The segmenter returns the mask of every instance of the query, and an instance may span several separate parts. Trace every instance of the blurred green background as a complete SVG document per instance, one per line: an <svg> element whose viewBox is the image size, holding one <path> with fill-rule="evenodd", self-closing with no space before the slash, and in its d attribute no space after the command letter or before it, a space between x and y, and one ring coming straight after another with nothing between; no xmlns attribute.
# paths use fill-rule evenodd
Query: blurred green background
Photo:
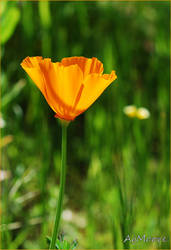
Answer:
<svg viewBox="0 0 171 250"><path fill-rule="evenodd" d="M59 188L61 133L60 125L42 95L20 66L21 61L28 56L36 56L51 57L53 61L60 61L63 57L74 56L96 57L104 63L105 73L109 73L112 69L116 70L118 78L86 112L78 117L70 125L68 131L68 144L67 175L63 215L61 225L61 229L69 243L77 239L78 243L77 249L121 249L125 248L140 249L169 249L169 114L169 2L44 2L14 1L9 2L1 1L1 119L2 137L1 143L2 155L1 166L2 200L1 239L3 249L47 249L46 236L51 236L54 221L55 211ZM145 120L132 119L126 116L123 112L124 107L131 104L147 108L151 114L150 118ZM139 241L122 243L128 234L131 238L138 235L149 237L166 236L166 242L150 242Z"/></svg>

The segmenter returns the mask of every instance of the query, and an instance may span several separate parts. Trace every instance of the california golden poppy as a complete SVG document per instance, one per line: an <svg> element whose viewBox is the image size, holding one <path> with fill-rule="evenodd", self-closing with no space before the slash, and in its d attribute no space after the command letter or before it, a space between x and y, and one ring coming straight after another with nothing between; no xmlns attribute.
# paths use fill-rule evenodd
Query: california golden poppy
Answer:
<svg viewBox="0 0 171 250"><path fill-rule="evenodd" d="M40 90L44 96L49 105L54 111L56 113L55 117L69 121L72 120L80 114L84 112L102 93L117 77L114 70L109 74L103 74L103 65L96 57L91 59L83 57L73 57L63 58L61 62L52 63L50 58L43 59L42 57L27 57L22 61L21 66L28 74Z"/></svg>

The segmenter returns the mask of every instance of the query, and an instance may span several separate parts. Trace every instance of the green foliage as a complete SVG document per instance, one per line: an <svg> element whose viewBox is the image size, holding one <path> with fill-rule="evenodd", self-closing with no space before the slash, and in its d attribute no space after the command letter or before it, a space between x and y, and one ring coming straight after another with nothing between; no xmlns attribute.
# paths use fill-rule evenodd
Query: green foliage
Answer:
<svg viewBox="0 0 171 250"><path fill-rule="evenodd" d="M39 13L41 22L43 27L48 29L49 27L50 29L51 23L51 17L49 3L48 1L39 1Z"/></svg>
<svg viewBox="0 0 171 250"><path fill-rule="evenodd" d="M14 6L10 7L4 7L3 10L1 18L1 34L0 38L1 44L3 44L7 42L11 37L13 34L18 23L20 19L20 12L18 8ZM4 4L3 2L2 4Z"/></svg>
<svg viewBox="0 0 171 250"><path fill-rule="evenodd" d="M59 237L61 238L59 239L57 239L56 245L56 249L62 250L63 249L68 249L73 250L75 249L77 245L77 241L75 240L71 243L67 242L69 241L64 240L64 236L63 235ZM51 238L47 236L46 239L47 239L48 247L50 246Z"/></svg>
<svg viewBox="0 0 171 250"><path fill-rule="evenodd" d="M10 102L19 95L21 90L22 90L25 85L25 81L20 80L19 82L14 85L14 87L9 91L11 92L6 93L2 98L1 102L1 106L2 110L5 106L9 105Z"/></svg>
<svg viewBox="0 0 171 250"><path fill-rule="evenodd" d="M169 50L169 2L112 2L98 1L94 2L48 1L1 1L1 98L2 118L5 122L2 132L3 145L2 150L2 175L2 224L0 228L2 235L2 249L47 249L46 235L51 235L53 227L59 188L59 179L61 154L61 128L54 117L54 113L50 108L37 88L27 76L20 66L21 61L27 56L39 56L51 57L53 61L60 61L63 57L76 56L96 57L104 63L104 73L108 73L112 70L116 70L118 78L87 111L72 122L68 128L68 146L66 186L64 201L64 210L61 223L61 229L65 234L65 240L57 240L58 248L81 249L170 249L169 231L170 227L169 220L169 178L170 174L169 163ZM149 119L143 120L127 117L123 111L124 107L131 104L147 108L151 114ZM152 237L167 236L167 242L123 242L128 234L132 236L145 234ZM73 239L78 239L78 245L74 246Z"/></svg>

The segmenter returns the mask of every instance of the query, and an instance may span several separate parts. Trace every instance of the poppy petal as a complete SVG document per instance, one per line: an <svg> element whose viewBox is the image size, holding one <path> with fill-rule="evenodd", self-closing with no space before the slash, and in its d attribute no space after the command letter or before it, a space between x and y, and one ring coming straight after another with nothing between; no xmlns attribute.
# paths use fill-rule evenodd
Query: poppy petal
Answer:
<svg viewBox="0 0 171 250"><path fill-rule="evenodd" d="M66 67L65 67L59 63L46 62L41 62L40 65L45 81L46 85L46 89L48 97L55 105L56 107L58 98L62 98L62 103L71 107L73 106L82 82L83 81L83 77L82 73L80 69L77 65L73 65Z"/></svg>
<svg viewBox="0 0 171 250"><path fill-rule="evenodd" d="M44 59L42 57L38 56L36 57L28 57L23 60L21 64L22 68L25 70L36 85L40 90L44 96L50 107L56 112L55 108L51 105L51 103L48 98L46 88L46 84L44 76L42 70L40 66L41 62L46 62L47 65L47 61L48 62L52 60L48 58Z"/></svg>
<svg viewBox="0 0 171 250"><path fill-rule="evenodd" d="M40 61L42 61L42 57L38 57L39 56L35 57L28 57L23 60L21 64L22 68L27 72L30 77L40 90L43 94L43 95L45 94L44 91L44 80L42 75L41 70L39 66Z"/></svg>
<svg viewBox="0 0 171 250"><path fill-rule="evenodd" d="M64 66L67 66L77 64L83 72L84 78L89 74L97 73L98 74L102 74L103 72L103 65L97 58L93 57L92 59L83 57L71 57L67 58L63 58L61 62Z"/></svg>
<svg viewBox="0 0 171 250"><path fill-rule="evenodd" d="M114 70L113 72L112 70L111 74L106 74L102 75L94 74L88 75L84 82L84 87L80 100L77 105L76 108L77 109L85 110L96 101L96 100L102 93L117 77Z"/></svg>

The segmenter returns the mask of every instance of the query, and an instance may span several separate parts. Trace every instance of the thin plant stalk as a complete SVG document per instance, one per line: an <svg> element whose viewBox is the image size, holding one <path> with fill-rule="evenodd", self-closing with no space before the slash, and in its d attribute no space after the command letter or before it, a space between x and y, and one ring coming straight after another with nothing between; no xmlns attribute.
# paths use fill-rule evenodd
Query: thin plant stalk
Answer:
<svg viewBox="0 0 171 250"><path fill-rule="evenodd" d="M63 199L64 195L64 191L66 175L66 161L67 143L67 125L64 123L62 123L62 153L61 166L60 181L60 185L59 196L57 206L55 222L50 247L49 249L55 249L55 244L57 239L59 228L60 219L62 210Z"/></svg>

